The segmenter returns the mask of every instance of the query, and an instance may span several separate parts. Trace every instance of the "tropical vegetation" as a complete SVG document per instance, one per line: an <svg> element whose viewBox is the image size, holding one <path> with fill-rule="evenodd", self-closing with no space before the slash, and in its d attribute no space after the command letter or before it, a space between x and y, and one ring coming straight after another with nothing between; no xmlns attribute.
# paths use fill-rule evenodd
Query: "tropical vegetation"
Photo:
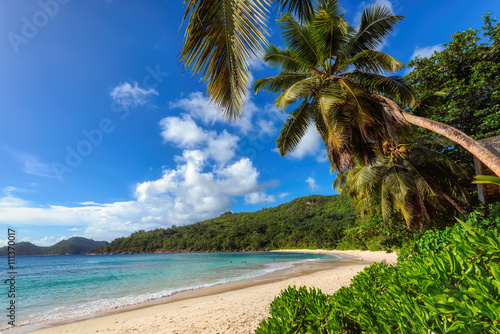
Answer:
<svg viewBox="0 0 500 334"><path fill-rule="evenodd" d="M108 244L96 249L93 253L140 253L192 251L237 251L294 248L321 248L330 249L335 248L343 237L346 229L353 226L355 219L354 210L350 202L346 197L336 195L328 196L312 195L306 197L298 198L292 201L273 208L269 208L250 213L235 213L227 212L216 218L193 224L149 231L137 231L128 237L118 238Z"/></svg>
<svg viewBox="0 0 500 334"><path fill-rule="evenodd" d="M81 237L73 237L68 239L59 241L59 242L51 246L44 247L35 245L29 242L20 242L16 244L15 249L16 255L46 255L69 254L84 254L98 247L106 244L108 242L102 241L94 241L94 240ZM7 255L9 250L7 246L0 248L0 255Z"/></svg>
<svg viewBox="0 0 500 334"><path fill-rule="evenodd" d="M281 93L277 101L277 106L284 107L295 102L300 103L294 113L309 114L308 110L313 109L309 121L313 121L328 147L332 164L338 169L355 167L355 157L366 163L373 161L374 153L369 143L374 142L380 146L383 140L390 138L394 140L397 130L405 124L413 124L440 134L463 146L500 177L500 159L463 132L448 125L409 113L400 108L419 105L419 101L401 78L384 76L383 72L393 72L402 68L403 64L376 49L402 17L392 14L388 8L378 5L367 7L362 14L359 27L350 27L344 18L337 0L318 0L314 8L311 1L300 0L288 1L278 1L280 7L292 9L292 14L286 13L280 20L280 28L287 48L281 50L272 45L267 48L265 60L271 65L281 67L281 75L267 81L260 81L255 87ZM248 59L257 56L265 42L264 33L267 1L226 1L184 0L187 5L184 19L189 17L181 59L187 67L191 67L194 74L201 74L206 83L210 99L223 109L229 119L240 117L249 79L248 70ZM286 146L293 148L303 135L306 122L302 116L302 123L298 122L290 140L282 137L277 141L282 153L287 153ZM289 127L293 126L294 121L288 120Z"/></svg>
<svg viewBox="0 0 500 334"><path fill-rule="evenodd" d="M332 295L327 295L316 289L311 289L290 287L282 292L271 304L271 317L261 323L255 333L260 334L285 333L500 333L500 327L500 238L499 232L500 216L496 216L489 224L478 224L477 215L473 215L470 220L457 226L444 238L444 244L434 248L426 248L405 260L401 260L396 267L381 263L373 264L355 277L349 287L342 288Z"/></svg>
<svg viewBox="0 0 500 334"><path fill-rule="evenodd" d="M498 74L500 70L500 24L487 13L484 17L484 25L481 30L468 29L454 33L449 42L444 44L442 50L434 53L431 57L417 57L408 63L408 67L412 70L405 77L405 81L411 86L418 97L424 99L434 95L437 90L444 93L436 104L430 108L413 111L417 115L448 124L468 134L473 138L477 140L500 135L500 78ZM448 145L447 153L453 160L458 162L472 174L474 168L470 162L472 158L469 153Z"/></svg>
<svg viewBox="0 0 500 334"><path fill-rule="evenodd" d="M500 183L500 159L475 140L500 134L500 25L487 13L482 33L471 29L454 34L442 50L427 58L418 57L410 62L411 72L403 78L389 75L402 69L404 64L377 49L402 18L383 6L369 6L362 12L359 28L348 24L337 0L277 1L279 8L291 10L277 21L285 47L267 44L264 37L268 1L227 1L188 0L185 19L189 18L181 61L207 82L208 95L225 113L228 119L240 117L249 81L249 59L257 57L264 48L263 61L279 70L279 74L255 81L254 92L264 90L278 95L274 103L280 109L291 109L276 142L282 156L293 151L310 127L314 126L323 139L333 171L340 172L335 184L354 203L359 217L351 216L333 244L338 248L398 249L398 267L376 263L354 278L352 284L331 295L312 289L289 287L271 305L271 317L260 324L257 333L500 333L500 204L476 208L466 202L471 199L472 153L498 176L477 176L475 183ZM306 248L322 244L304 242L313 238L311 233L299 243ZM437 139L434 134L442 135L466 149L468 153L452 143ZM457 213L467 223L454 224ZM309 224L303 233L312 232ZM421 127L416 132L410 125Z"/></svg>
<svg viewBox="0 0 500 334"><path fill-rule="evenodd" d="M439 138L420 137L413 140L408 144L401 144L397 145L391 142L385 142L373 163L364 166L358 165L355 169L342 171L337 177L333 185L342 193L347 194L355 204L357 211L362 217L375 214L380 207L383 219L387 220L394 211L398 211L410 230L417 230L422 233L425 226L436 219L438 212L452 212L456 210L461 214L467 214L462 203L467 203L467 195L457 179L466 177L464 170L442 153L436 150L442 142Z"/></svg>

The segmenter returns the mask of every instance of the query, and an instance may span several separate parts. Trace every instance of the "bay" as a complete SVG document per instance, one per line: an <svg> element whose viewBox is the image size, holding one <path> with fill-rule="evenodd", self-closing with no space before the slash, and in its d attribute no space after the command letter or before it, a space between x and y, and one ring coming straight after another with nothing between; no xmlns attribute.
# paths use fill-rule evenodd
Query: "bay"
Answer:
<svg viewBox="0 0 500 334"><path fill-rule="evenodd" d="M83 318L122 307L139 304L160 298L171 296L180 292L229 283L255 279L280 270L290 268L295 264L310 261L332 261L332 257L318 254L268 252L245 252L241 253L196 253L160 254L94 255L17 256L16 261L17 272L15 285L16 327L23 326L40 325ZM2 284L0 289L2 309L6 309L8 301L9 284ZM0 329L4 330L10 327L5 319L0 325ZM0 260L7 264L7 258L3 256Z"/></svg>

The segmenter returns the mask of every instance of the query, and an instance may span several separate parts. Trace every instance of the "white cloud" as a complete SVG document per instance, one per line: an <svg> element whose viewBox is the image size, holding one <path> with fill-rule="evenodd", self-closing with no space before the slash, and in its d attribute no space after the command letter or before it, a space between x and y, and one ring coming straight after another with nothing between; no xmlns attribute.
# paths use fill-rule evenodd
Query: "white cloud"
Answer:
<svg viewBox="0 0 500 334"><path fill-rule="evenodd" d="M168 117L161 120L160 123L162 130L161 134L165 142L171 142L182 148L191 148L198 147L208 157L212 158L218 162L224 163L230 160L234 157L239 137L229 134L225 129L220 135L215 131L208 131L199 127L189 115L183 115L182 119L178 117Z"/></svg>
<svg viewBox="0 0 500 334"><path fill-rule="evenodd" d="M239 137L229 134L225 129L220 135L214 136L210 136L208 139L208 146L206 150L207 154L215 160L219 162L224 163L232 159L235 155L235 151L237 148L237 144Z"/></svg>
<svg viewBox="0 0 500 334"><path fill-rule="evenodd" d="M323 147L321 138L314 125L310 125L306 133L300 142L296 147L293 152L292 152L286 156L293 159L301 159L307 156L312 156L317 157L321 151Z"/></svg>
<svg viewBox="0 0 500 334"><path fill-rule="evenodd" d="M254 192L249 194L245 195L245 203L250 204L255 204L267 202L275 202L275 197L272 195L268 195L262 192Z"/></svg>
<svg viewBox="0 0 500 334"><path fill-rule="evenodd" d="M250 60L250 63L249 63L251 70L262 70L266 68L267 68L267 66L263 59L260 56L259 58Z"/></svg>
<svg viewBox="0 0 500 334"><path fill-rule="evenodd" d="M428 58L432 56L436 51L439 52L443 50L444 49L442 45L439 44L435 45L426 47L416 48L410 58L410 60L414 59L417 55L418 56L422 58Z"/></svg>
<svg viewBox="0 0 500 334"><path fill-rule="evenodd" d="M290 195L290 193L286 192L282 193L280 193L278 194L278 198L279 198L281 199Z"/></svg>
<svg viewBox="0 0 500 334"><path fill-rule="evenodd" d="M208 135L206 131L198 127L191 117L186 115L183 119L176 117L168 117L161 120L160 123L162 130L161 135L165 142L170 141L182 148L191 148L200 143L207 140Z"/></svg>
<svg viewBox="0 0 500 334"><path fill-rule="evenodd" d="M259 183L259 172L248 158L235 156L239 137L224 131L219 133L201 128L188 115L182 118L170 117L161 121L163 138L168 142L176 145L183 150L181 156L175 157L176 167L164 167L161 178L154 180L138 183L135 188L135 198L129 201L109 203L81 202L74 206L41 206L13 196L14 187L4 188L5 197L0 198L0 224L50 226L65 226L68 230L96 240L108 240L131 233L140 229L148 229L186 224L211 218L231 209L233 197L243 197L246 203L254 203L271 202L275 200L274 196L266 194L265 189L273 186L274 182ZM184 140L180 134L188 128L197 135ZM49 239L40 241L47 243Z"/></svg>
<svg viewBox="0 0 500 334"><path fill-rule="evenodd" d="M208 100L201 92L194 92L183 98L169 104L170 109L179 108L186 114L206 125L212 125L216 123L223 123L238 129L241 134L246 135L257 134L255 135L269 134L277 128L276 123L281 123L284 119L285 115L276 110L273 106L269 105L264 106L264 108L260 108L249 98L243 106L243 114L239 119L229 122L225 118Z"/></svg>
<svg viewBox="0 0 500 334"><path fill-rule="evenodd" d="M39 240L33 241L28 241L38 246L51 246L56 243L57 243L56 238L55 236L45 236L45 237Z"/></svg>
<svg viewBox="0 0 500 334"><path fill-rule="evenodd" d="M305 182L308 183L309 189L313 191L317 190L318 188L319 190L319 186L316 184L316 180L314 178L310 177L308 177Z"/></svg>
<svg viewBox="0 0 500 334"><path fill-rule="evenodd" d="M224 122L226 121L222 114L205 98L202 92L193 92L186 97L169 104L170 109L177 108L182 109L194 118L202 121L206 125L212 125L217 122Z"/></svg>
<svg viewBox="0 0 500 334"><path fill-rule="evenodd" d="M157 91L154 88L146 89L139 87L137 82L133 82L133 87L130 83L126 82L114 88L110 94L113 99L118 103L124 106L131 107L135 107L140 105L144 105L147 101L148 97L152 95L159 95Z"/></svg>
<svg viewBox="0 0 500 334"><path fill-rule="evenodd" d="M12 192L17 189L13 187L6 187L5 189L4 187L4 192L5 196L1 198L0 199L0 212L3 206L4 207L11 207L13 208L18 207L22 207L30 203L26 201L16 197L12 195Z"/></svg>
<svg viewBox="0 0 500 334"><path fill-rule="evenodd" d="M91 201L85 201L87 202L83 202L77 203L84 206L91 206L95 205L96 206L100 206L101 204Z"/></svg>
<svg viewBox="0 0 500 334"><path fill-rule="evenodd" d="M276 125L275 127L275 122L268 120L260 119L257 123L258 127L259 127L261 132L266 135L271 135L277 132Z"/></svg>

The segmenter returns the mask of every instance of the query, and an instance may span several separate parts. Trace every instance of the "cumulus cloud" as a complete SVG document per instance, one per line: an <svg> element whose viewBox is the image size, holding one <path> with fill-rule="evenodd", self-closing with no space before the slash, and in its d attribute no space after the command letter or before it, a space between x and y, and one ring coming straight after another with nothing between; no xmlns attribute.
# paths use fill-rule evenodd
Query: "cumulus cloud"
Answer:
<svg viewBox="0 0 500 334"><path fill-rule="evenodd" d="M443 50L444 49L442 45L438 44L439 45L436 45L425 47L416 48L410 58L410 60L416 58L414 57L418 56L422 58L427 58L431 57L434 53L435 52L439 52Z"/></svg>
<svg viewBox="0 0 500 334"><path fill-rule="evenodd" d="M191 117L186 115L182 119L178 117L166 117L160 121L160 125L162 128L161 136L163 137L164 142L172 142L183 148L190 148L207 140L208 135L206 131L198 127Z"/></svg>
<svg viewBox="0 0 500 334"><path fill-rule="evenodd" d="M168 117L161 120L160 123L162 130L161 134L165 143L170 142L176 145L180 148L187 149L196 147L200 148L205 156L213 159L218 162L224 163L230 160L234 157L239 137L228 133L226 130L219 134L215 131L208 131L199 127L189 115L183 115L183 117Z"/></svg>
<svg viewBox="0 0 500 334"><path fill-rule="evenodd" d="M109 240L116 237L129 234L137 230L186 224L211 218L232 208L232 196L244 196L247 201L253 203L272 200L273 197L261 192L257 195L252 195L263 189L258 180L259 173L248 158L242 158L230 164L207 171L205 169L207 162L204 154L197 150L185 150L177 168L164 170L162 177L156 180L139 183L136 187L136 200L95 205L70 207L62 206L37 206L32 203L11 197L2 198L0 202L0 224L52 226L82 226L82 229L68 229L72 231L81 231L80 235L100 240L104 239Z"/></svg>
<svg viewBox="0 0 500 334"><path fill-rule="evenodd" d="M131 107L136 107L147 103L148 99L151 95L159 95L156 90L152 88L146 89L139 87L138 82L133 82L133 85L127 82L125 82L114 88L113 89L110 94L114 101L124 106Z"/></svg>
<svg viewBox="0 0 500 334"><path fill-rule="evenodd" d="M243 135L255 134L259 135L264 134L269 134L277 129L276 123L281 123L284 119L284 114L279 112L272 105L265 105L264 108L260 108L249 98L243 106L243 113L241 117L235 121L229 122L226 119L209 101L202 92L194 92L185 97L170 103L169 106L172 109L180 109L195 120L201 121L204 125L212 125L216 123L223 123L235 128Z"/></svg>
<svg viewBox="0 0 500 334"><path fill-rule="evenodd" d="M65 226L68 231L76 232L82 236L100 240L108 240L131 233L138 230L187 224L211 218L231 209L233 197L243 197L246 203L274 202L274 196L266 194L265 189L272 186L272 181L265 184L259 183L259 172L248 157L236 157L238 137L225 131L219 132L206 130L198 126L189 115L182 117L170 117L163 119L160 123L162 130L161 134L166 143L174 144L182 150L182 154L175 157L175 167L164 167L161 177L157 179L139 183L135 187L134 200L110 203L81 202L74 206L38 205L13 196L14 187L4 188L4 197L0 198L0 224L50 226ZM194 135L184 138L181 134L186 134L187 129Z"/></svg>
<svg viewBox="0 0 500 334"><path fill-rule="evenodd" d="M319 190L319 186L316 184L316 180L314 178L310 177L308 177L305 182L308 183L309 189L313 191L317 190L318 188Z"/></svg>
<svg viewBox="0 0 500 334"><path fill-rule="evenodd" d="M245 195L245 203L250 204L257 204L267 202L275 202L275 197L272 195L268 195L262 192L255 192L247 195Z"/></svg>

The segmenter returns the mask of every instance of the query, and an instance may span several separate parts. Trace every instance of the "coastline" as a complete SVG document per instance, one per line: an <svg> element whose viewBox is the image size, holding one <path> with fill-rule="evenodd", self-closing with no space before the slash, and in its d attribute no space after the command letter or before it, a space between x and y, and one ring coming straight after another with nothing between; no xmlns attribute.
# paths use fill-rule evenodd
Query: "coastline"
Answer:
<svg viewBox="0 0 500 334"><path fill-rule="evenodd" d="M56 324L44 329L29 327L24 330L20 328L22 333L52 334L57 333L210 333L253 333L258 324L269 316L269 303L284 289L291 285L300 286L316 287L327 293L332 293L345 285L349 285L352 277L371 263L385 260L389 263L396 263L396 253L360 251L308 250L280 250L276 252L316 253L332 255L342 260L328 265L298 265L291 271L272 274L261 279L221 285L197 290L188 291L135 306L123 308L87 319L73 320L69 323Z"/></svg>

